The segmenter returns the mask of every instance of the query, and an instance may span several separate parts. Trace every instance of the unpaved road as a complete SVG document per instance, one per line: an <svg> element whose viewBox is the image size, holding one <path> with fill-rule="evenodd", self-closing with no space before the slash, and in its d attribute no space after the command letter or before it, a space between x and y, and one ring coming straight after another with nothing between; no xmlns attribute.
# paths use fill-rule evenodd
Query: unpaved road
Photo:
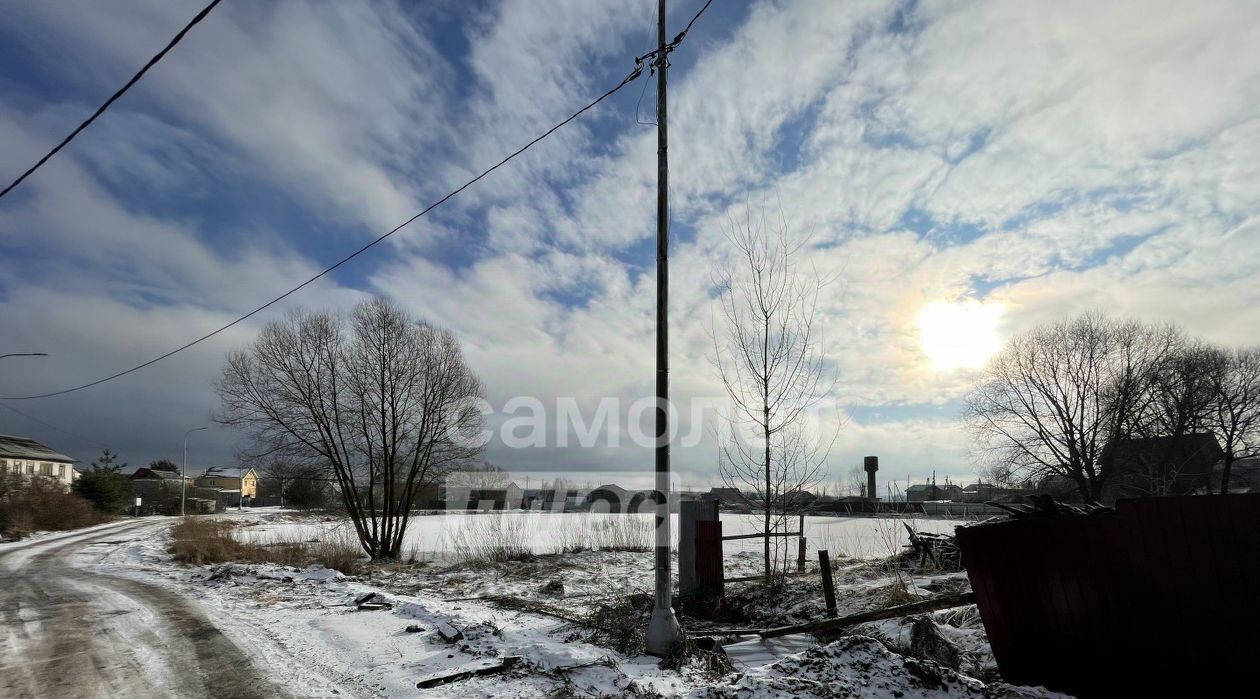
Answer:
<svg viewBox="0 0 1260 699"><path fill-rule="evenodd" d="M0 548L0 697L76 698L81 697L262 697L285 696L256 670L248 657L216 628L197 605L166 589L97 573L72 565L75 556L89 556L133 538L155 536L165 522L129 521L83 532L64 535L13 548Z"/></svg>

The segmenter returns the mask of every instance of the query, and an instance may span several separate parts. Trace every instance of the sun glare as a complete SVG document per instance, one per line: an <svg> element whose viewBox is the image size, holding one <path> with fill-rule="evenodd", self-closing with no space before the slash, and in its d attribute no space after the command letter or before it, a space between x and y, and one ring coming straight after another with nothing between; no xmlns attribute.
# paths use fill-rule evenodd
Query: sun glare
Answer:
<svg viewBox="0 0 1260 699"><path fill-rule="evenodd" d="M976 302L953 302L940 301L927 304L919 314L918 322L923 350L936 369L973 369L981 367L1001 348L997 328L1004 308L999 304L987 304Z"/></svg>

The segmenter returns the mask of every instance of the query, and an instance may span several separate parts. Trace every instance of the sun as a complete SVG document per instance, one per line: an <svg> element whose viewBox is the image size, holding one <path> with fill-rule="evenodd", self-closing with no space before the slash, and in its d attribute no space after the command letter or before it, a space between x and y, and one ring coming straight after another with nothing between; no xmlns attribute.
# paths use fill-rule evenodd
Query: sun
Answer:
<svg viewBox="0 0 1260 699"><path fill-rule="evenodd" d="M954 369L974 369L982 367L1001 347L997 327L1003 312L1002 304L967 301L954 302L938 301L929 304L923 308L918 317L918 323L923 350L935 368L943 370Z"/></svg>

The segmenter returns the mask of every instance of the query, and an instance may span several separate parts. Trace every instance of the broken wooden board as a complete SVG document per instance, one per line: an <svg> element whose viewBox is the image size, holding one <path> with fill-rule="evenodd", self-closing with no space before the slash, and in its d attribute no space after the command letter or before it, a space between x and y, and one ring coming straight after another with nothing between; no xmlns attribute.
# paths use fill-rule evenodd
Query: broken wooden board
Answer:
<svg viewBox="0 0 1260 699"><path fill-rule="evenodd" d="M934 598L888 608L873 610L847 616L767 629L760 632L760 637L764 639L801 633L811 633L820 631L833 630L868 622L951 608L975 603L976 598L974 593L969 592L960 594Z"/></svg>
<svg viewBox="0 0 1260 699"><path fill-rule="evenodd" d="M436 673L428 676L417 683L417 688L426 689L464 680L474 677L487 676L507 671L519 664L521 656L506 656L498 659L490 659L468 664L456 669L442 673Z"/></svg>

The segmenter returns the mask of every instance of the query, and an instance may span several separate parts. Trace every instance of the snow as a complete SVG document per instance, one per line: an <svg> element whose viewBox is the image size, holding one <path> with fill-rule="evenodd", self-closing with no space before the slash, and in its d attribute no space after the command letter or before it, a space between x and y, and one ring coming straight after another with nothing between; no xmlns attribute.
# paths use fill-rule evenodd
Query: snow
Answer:
<svg viewBox="0 0 1260 699"><path fill-rule="evenodd" d="M601 529L611 526L635 530L646 547L652 544L652 514L509 512L505 513L446 513L412 517L402 550L423 559L438 560L451 557L463 537L470 531L493 530L520 543L536 554L561 552L568 545L597 543L601 538ZM843 557L866 560L890 556L901 550L908 540L907 525L920 532L951 533L961 520L904 518L806 516L805 531L810 550L827 549L834 558ZM347 524L342 520L324 518L314 521L289 515L277 516L251 523L245 517L238 515L246 524L236 534L244 541L263 544L279 542L323 540L346 531ZM761 531L762 523L757 516L722 513L723 535L747 534ZM760 552L762 544L758 539L724 541L724 552L729 555L741 552ZM676 545L679 528L676 515L672 515L671 531ZM792 532L796 530L797 521L792 517L788 524Z"/></svg>
<svg viewBox="0 0 1260 699"><path fill-rule="evenodd" d="M656 658L619 652L591 642L589 634L559 616L574 618L586 614L594 601L651 592L651 552L593 551L551 556L547 551L600 518L626 515L509 514L541 555L532 559L488 566L436 564L373 566L369 575L352 577L316 565L302 570L267 564L181 565L170 560L168 533L137 538L81 558L80 565L165 586L196 601L233 642L260 660L258 665L298 696L538 697L562 692L580 696L886 696L895 689L907 696L979 696L988 689L978 680L894 653L872 638L843 639L820 649L804 636L780 639L758 659L755 641L733 649L740 673L719 677L695 663L664 670ZM855 559L871 556L905 538L901 520L810 517L806 523L807 535L820 541L848 541ZM322 536L342 524L288 513L246 513L229 515L253 541L308 540ZM836 572L843 604L866 608L885 593L889 580L878 564L854 560ZM811 574L766 606L766 614L785 620L817 616L822 599ZM466 679L424 690L416 689L418 681L507 656L522 656L520 665L502 674ZM416 518L412 535L417 542L446 540L441 534L488 515L441 515ZM958 574L919 575L908 579L912 595L966 582ZM950 638L987 647L977 618L965 618L943 632ZM727 556L728 576L756 570L761 561L752 552L735 550ZM530 602L532 609L505 608L490 598L498 594ZM956 522L919 519L916 528L949 532ZM723 516L730 533L753 528L750 518ZM372 602L389 602L389 607L361 611L355 601L375 592ZM892 646L901 633L892 623L869 630L889 637ZM439 544L425 549L436 557L450 553ZM991 657L980 654L974 665L991 667Z"/></svg>
<svg viewBox="0 0 1260 699"><path fill-rule="evenodd" d="M732 682L694 690L690 696L700 698L738 697L742 699L754 699L774 697L824 698L901 697L907 699L932 699L950 697L1041 697L1060 696L1038 689L1016 688L999 684L987 686L979 681L931 663L890 652L881 642L869 637L855 635L845 637L824 646L813 647L765 666L748 670Z"/></svg>

